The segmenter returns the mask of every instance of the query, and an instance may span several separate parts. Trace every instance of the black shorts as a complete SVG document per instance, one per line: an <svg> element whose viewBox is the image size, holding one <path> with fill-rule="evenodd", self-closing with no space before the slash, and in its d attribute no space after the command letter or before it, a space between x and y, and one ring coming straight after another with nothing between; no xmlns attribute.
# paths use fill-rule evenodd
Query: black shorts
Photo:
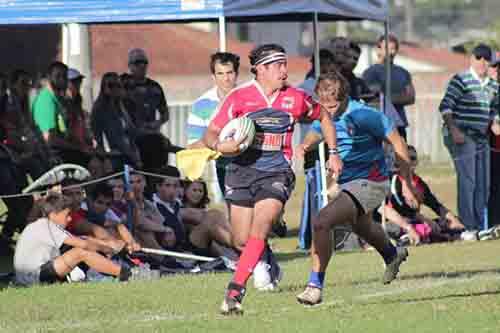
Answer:
<svg viewBox="0 0 500 333"><path fill-rule="evenodd" d="M246 207L253 207L259 201L267 199L275 199L280 201L285 204L294 188L295 184L295 175L291 169L278 172L271 172L263 171L247 167L243 167L235 164L231 164L226 168L225 188L226 186L225 196L226 200L235 205Z"/></svg>
<svg viewBox="0 0 500 333"><path fill-rule="evenodd" d="M62 278L58 276L55 270L54 266L54 262L51 260L41 266L40 269L39 281L42 283L52 284L58 282L64 282L66 278Z"/></svg>

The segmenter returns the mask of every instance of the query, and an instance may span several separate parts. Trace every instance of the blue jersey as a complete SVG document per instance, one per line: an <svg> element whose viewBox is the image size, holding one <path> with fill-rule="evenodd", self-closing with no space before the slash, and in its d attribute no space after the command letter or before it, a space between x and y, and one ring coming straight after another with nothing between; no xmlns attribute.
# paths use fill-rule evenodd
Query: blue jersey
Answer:
<svg viewBox="0 0 500 333"><path fill-rule="evenodd" d="M346 111L341 115L332 119L336 128L337 140L337 144L340 156L344 164L344 168L338 181L340 184L359 179L368 179L374 181L380 181L387 180L389 176L389 171L386 165L384 156L383 141L394 129L392 121L383 114L375 109L356 101L350 100ZM313 131L321 135L320 121L314 121L312 127Z"/></svg>

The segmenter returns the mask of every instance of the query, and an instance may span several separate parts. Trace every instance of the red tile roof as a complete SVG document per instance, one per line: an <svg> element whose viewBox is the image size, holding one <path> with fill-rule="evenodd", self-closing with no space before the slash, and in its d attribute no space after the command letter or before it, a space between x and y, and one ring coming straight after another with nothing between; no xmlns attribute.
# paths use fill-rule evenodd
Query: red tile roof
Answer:
<svg viewBox="0 0 500 333"><path fill-rule="evenodd" d="M432 64L433 65L441 67L448 71L455 72L459 72L464 70L469 67L468 56L453 52L447 49L426 47L425 46L405 44L401 44L400 49L400 54L415 60Z"/></svg>
<svg viewBox="0 0 500 333"><path fill-rule="evenodd" d="M216 33L198 30L182 24L116 24L112 25L91 25L90 30L92 45L93 73L97 78L107 71L127 72L127 55L129 49L139 47L146 51L150 59L150 66L149 71L152 76L200 75L209 72L208 61L210 55L218 50L218 37ZM248 54L254 44L241 42L228 38L228 50L241 56L241 73L249 72ZM289 57L289 69L291 73L306 73L310 66L308 59L301 57Z"/></svg>

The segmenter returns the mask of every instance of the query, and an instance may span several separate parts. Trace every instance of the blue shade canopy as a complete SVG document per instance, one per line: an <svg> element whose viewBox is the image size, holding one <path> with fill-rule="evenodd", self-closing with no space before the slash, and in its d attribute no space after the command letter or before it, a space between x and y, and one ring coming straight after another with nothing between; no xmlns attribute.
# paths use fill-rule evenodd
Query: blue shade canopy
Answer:
<svg viewBox="0 0 500 333"><path fill-rule="evenodd" d="M192 21L214 20L221 16L225 16L228 20L239 21L257 21L261 20L276 21L288 20L293 21L311 21L311 13L318 12L320 20L333 20L364 19L380 21L385 21L387 16L388 8L387 0L50 0L46 1L36 0L0 0L0 25L21 24L95 23L128 22Z"/></svg>

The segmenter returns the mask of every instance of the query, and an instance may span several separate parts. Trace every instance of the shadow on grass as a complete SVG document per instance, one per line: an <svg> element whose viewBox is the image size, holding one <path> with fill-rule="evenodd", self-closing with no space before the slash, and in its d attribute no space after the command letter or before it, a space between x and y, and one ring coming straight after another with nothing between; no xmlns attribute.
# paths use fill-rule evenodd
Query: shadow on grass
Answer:
<svg viewBox="0 0 500 333"><path fill-rule="evenodd" d="M409 280L431 278L446 278L450 279L465 278L470 278L475 276L484 274L489 273L493 273L500 274L500 268L492 268L494 269L473 270L469 270L450 272L443 271L439 272L432 272L402 276L400 279L403 280Z"/></svg>
<svg viewBox="0 0 500 333"><path fill-rule="evenodd" d="M406 275L398 277L397 280L403 281L420 280L428 278L439 279L457 279L472 278L478 275L491 274L500 274L500 268L493 268L495 269L473 270L469 270L449 272L445 271L437 271L418 274ZM366 284L380 282L380 278L374 278L361 281L354 282L353 285Z"/></svg>
<svg viewBox="0 0 500 333"><path fill-rule="evenodd" d="M488 290L490 291L472 292L465 292L453 293L445 295L432 296L424 297L417 297L404 299L390 300L387 299L379 301L364 303L364 305L385 304L402 304L400 303L409 304L423 302L443 300L447 299L460 298L464 298L488 296L493 296L500 295L500 290Z"/></svg>
<svg viewBox="0 0 500 333"><path fill-rule="evenodd" d="M298 259L308 258L310 254L308 252L300 250L296 250L298 251L283 253L275 253L275 257L276 256L278 261L280 262L293 260Z"/></svg>

